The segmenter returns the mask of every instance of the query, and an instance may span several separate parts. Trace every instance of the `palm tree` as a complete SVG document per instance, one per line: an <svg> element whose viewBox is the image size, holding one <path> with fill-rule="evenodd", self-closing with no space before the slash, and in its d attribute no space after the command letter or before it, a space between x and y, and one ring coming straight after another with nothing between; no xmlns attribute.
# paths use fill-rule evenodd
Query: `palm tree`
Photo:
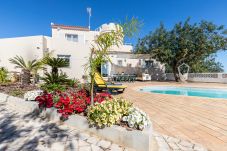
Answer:
<svg viewBox="0 0 227 151"><path fill-rule="evenodd" d="M26 62L25 61L22 56L15 56L17 57L11 58L9 59L10 63L17 65L14 67L17 68L18 68L22 69L22 75L21 79L22 85L31 83L31 81L30 80L32 74L34 79L36 75L38 70L42 68L42 64L43 65L41 61L35 60L37 59L30 60ZM34 80L35 82L35 79Z"/></svg>
<svg viewBox="0 0 227 151"><path fill-rule="evenodd" d="M68 76L64 73L59 73L58 69L60 68L67 67L69 66L69 62L62 58L55 58L48 54L42 59L43 64L47 65L51 67L51 73L45 73L45 76L41 78L46 84L55 84L53 83L63 84L67 82L68 82Z"/></svg>
<svg viewBox="0 0 227 151"><path fill-rule="evenodd" d="M47 57L46 57L43 62L44 62L44 64L48 65L52 68L51 69L52 74L58 75L58 68L68 67L69 66L69 62L62 58Z"/></svg>

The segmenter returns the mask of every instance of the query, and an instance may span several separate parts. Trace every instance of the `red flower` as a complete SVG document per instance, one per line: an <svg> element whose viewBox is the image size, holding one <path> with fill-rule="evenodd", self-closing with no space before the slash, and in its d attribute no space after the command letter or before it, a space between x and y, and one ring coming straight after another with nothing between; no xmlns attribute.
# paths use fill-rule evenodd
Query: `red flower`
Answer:
<svg viewBox="0 0 227 151"><path fill-rule="evenodd" d="M40 109L41 108L49 108L53 107L53 95L51 94L45 93L41 96L36 97L36 99L34 100L38 101Z"/></svg>
<svg viewBox="0 0 227 151"><path fill-rule="evenodd" d="M39 107L44 107L49 108L53 106L58 109L58 113L62 113L62 117L66 118L70 115L76 113L81 113L86 111L88 105L90 105L91 101L91 99L86 90L82 89L83 90L76 91L72 89L68 89L66 92L57 91L53 94L54 95L46 93L41 96L38 96L35 100L39 102ZM97 94L94 98L94 102L96 102L100 103L104 101L105 101L106 98L112 98L112 96L110 94L106 93L99 93L101 94ZM53 100L54 96L52 95L58 96L54 98L59 98L59 99L56 103L56 99L54 105Z"/></svg>

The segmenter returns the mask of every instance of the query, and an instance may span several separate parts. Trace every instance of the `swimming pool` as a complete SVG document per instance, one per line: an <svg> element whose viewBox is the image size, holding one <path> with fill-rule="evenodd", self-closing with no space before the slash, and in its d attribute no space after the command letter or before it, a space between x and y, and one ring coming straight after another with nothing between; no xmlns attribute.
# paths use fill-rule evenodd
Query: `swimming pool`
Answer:
<svg viewBox="0 0 227 151"><path fill-rule="evenodd" d="M193 96L203 97L214 98L222 98L227 99L227 90L223 89L215 89L203 88L185 87L178 87L160 86L156 86L152 87L149 87L141 88L140 91L147 92L156 93L165 94L176 95Z"/></svg>

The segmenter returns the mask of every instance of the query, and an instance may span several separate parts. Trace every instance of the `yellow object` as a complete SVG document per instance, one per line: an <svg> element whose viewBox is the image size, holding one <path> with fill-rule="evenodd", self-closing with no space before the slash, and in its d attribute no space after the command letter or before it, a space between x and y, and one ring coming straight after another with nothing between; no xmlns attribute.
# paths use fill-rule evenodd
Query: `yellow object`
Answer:
<svg viewBox="0 0 227 151"><path fill-rule="evenodd" d="M103 79L100 74L96 72L94 78L96 85L100 88L116 89L123 89L124 90L126 88L128 87L124 85L113 85L115 84L110 85L106 84L106 83Z"/></svg>

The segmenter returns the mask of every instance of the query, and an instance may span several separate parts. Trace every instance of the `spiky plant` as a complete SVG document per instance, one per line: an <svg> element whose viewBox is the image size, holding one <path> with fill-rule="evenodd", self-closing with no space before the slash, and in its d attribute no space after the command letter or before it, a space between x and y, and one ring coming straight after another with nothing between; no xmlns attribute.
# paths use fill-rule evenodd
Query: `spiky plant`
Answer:
<svg viewBox="0 0 227 151"><path fill-rule="evenodd" d="M46 84L64 84L68 82L69 80L68 81L68 76L66 74L62 73L59 74L45 73L45 77L41 78L45 83Z"/></svg>
<svg viewBox="0 0 227 151"><path fill-rule="evenodd" d="M52 74L54 74L58 75L58 68L68 67L69 66L69 62L68 62L65 60L61 58L60 58L49 57L45 58L43 62L44 62L44 64L48 65L52 68L51 69Z"/></svg>
<svg viewBox="0 0 227 151"><path fill-rule="evenodd" d="M39 61L35 59L31 60L29 60L26 62L23 57L19 56L14 56L16 57L12 58L9 59L10 63L17 65L14 67L16 68L20 68L22 71L22 75L21 80L22 84L29 84L31 82L30 79L31 75L33 74L34 78L35 76L36 75L38 70L42 68L42 62Z"/></svg>

